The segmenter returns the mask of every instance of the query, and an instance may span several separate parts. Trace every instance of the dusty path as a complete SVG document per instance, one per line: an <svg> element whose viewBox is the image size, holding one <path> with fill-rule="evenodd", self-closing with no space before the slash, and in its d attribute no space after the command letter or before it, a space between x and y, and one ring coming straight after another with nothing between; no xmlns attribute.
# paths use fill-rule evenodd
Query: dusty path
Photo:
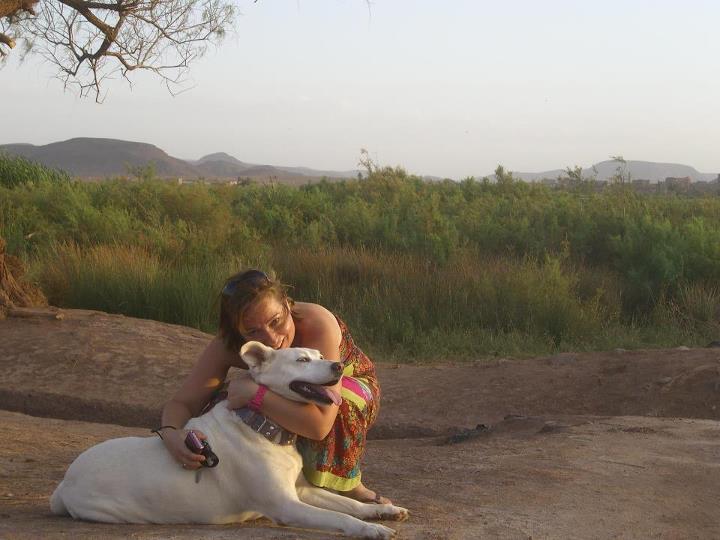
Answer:
<svg viewBox="0 0 720 540"><path fill-rule="evenodd" d="M378 365L384 395L380 419L372 432L363 470L368 484L412 510L411 521L396 525L402 538L720 538L720 421L720 349L567 354L530 360L509 359L441 366ZM4 442L0 446L0 538L329 538L333 535L278 528L265 521L234 527L204 527L112 526L79 522L49 515L47 498L76 454L92 444L111 437L148 433L140 427L155 424L160 406L188 370L210 336L186 328L94 312L65 311L61 320L43 310L0 322L0 410L0 420ZM489 431L469 431L480 422L489 425Z"/></svg>

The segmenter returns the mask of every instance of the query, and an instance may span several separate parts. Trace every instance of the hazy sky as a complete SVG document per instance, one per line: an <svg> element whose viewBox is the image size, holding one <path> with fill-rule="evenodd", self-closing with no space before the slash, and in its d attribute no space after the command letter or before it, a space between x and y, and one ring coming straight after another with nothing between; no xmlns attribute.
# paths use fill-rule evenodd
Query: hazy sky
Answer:
<svg viewBox="0 0 720 540"><path fill-rule="evenodd" d="M355 168L363 147L382 165L401 165L410 172L458 178L488 174L500 163L515 171L540 171L574 165L588 166L618 153L628 159L684 163L704 172L720 173L720 3L715 0L582 1L374 0L369 9L365 0L241 0L236 32L194 65L191 74L195 87L174 98L154 78L138 77L132 90L122 81L111 82L103 105L64 91L48 65L33 57L20 66L13 59L0 72L0 143L23 142L42 144L80 136L115 138L153 143L175 157L196 159L210 152L225 151L246 162L343 170Z"/></svg>

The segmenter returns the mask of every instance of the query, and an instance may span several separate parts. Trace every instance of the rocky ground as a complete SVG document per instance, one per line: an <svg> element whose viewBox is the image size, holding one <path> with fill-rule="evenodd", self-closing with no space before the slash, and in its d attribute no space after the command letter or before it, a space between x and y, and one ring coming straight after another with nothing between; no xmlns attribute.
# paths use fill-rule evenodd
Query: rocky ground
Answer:
<svg viewBox="0 0 720 540"><path fill-rule="evenodd" d="M515 538L720 538L720 348L682 349L569 354L525 360L499 359L437 365L377 365L384 396L379 421L371 432L364 467L365 483L412 511L410 521L392 525L403 539ZM237 526L149 526L93 524L50 515L47 499L71 461L88 446L112 437L149 434L147 428L156 424L162 404L175 390L211 336L187 328L91 311L15 308L0 323L0 434L0 538L330 538L334 535L277 527L265 520Z"/></svg>

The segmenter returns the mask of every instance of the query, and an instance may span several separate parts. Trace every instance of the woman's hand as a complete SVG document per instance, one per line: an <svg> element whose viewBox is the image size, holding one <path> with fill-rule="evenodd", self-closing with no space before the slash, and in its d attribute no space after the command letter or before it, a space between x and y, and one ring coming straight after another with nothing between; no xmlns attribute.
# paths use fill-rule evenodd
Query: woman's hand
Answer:
<svg viewBox="0 0 720 540"><path fill-rule="evenodd" d="M228 400L227 409L237 409L245 407L252 399L255 395L259 387L259 386L251 377L249 373L244 373L230 382L227 389L228 395Z"/></svg>
<svg viewBox="0 0 720 540"><path fill-rule="evenodd" d="M179 429L164 429L162 432L162 439L167 449L175 460L184 468L188 470L194 470L201 467L201 462L206 459L203 455L193 453L185 444L185 439L189 430ZM192 430L201 440L205 440L206 436L201 432L197 430Z"/></svg>

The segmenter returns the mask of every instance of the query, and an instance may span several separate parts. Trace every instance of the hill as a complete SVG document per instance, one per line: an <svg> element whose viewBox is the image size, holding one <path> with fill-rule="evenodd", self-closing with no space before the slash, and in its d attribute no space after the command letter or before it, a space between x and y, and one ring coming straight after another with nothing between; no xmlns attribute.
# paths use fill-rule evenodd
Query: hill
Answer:
<svg viewBox="0 0 720 540"><path fill-rule="evenodd" d="M233 178L239 176L252 176L245 172L257 166L253 164L245 163L230 155L224 152L218 152L201 157L198 161L192 161L188 160L189 163L193 163L206 177L212 177Z"/></svg>
<svg viewBox="0 0 720 540"><path fill-rule="evenodd" d="M668 177L690 177L693 182L706 181L710 181L716 178L718 174L712 173L702 173L690 166L672 163L662 163L643 161L628 161L627 163L632 179L644 179L653 182L663 181ZM597 170L598 179L602 180L606 180L616 173L618 162L608 160L595 164L594 168ZM592 175L594 171L590 168L583 171L588 176Z"/></svg>
<svg viewBox="0 0 720 540"><path fill-rule="evenodd" d="M218 153L209 154L200 158L197 161L193 162L191 160L187 160L188 162L197 164L201 164L209 162L221 162L235 165L239 167L247 168L252 166L252 164L248 164L243 162L232 156L224 152L216 152Z"/></svg>
<svg viewBox="0 0 720 540"><path fill-rule="evenodd" d="M337 179L346 178L355 178L358 171L345 171L317 170L306 167L295 167L264 165L245 163L224 152L207 155L192 163L207 177L224 177L229 178L240 177L263 178L275 178L284 180L305 178L310 179L318 179L324 177Z"/></svg>
<svg viewBox="0 0 720 540"><path fill-rule="evenodd" d="M690 177L693 182L711 181L717 178L717 173L701 173L691 166L680 164L631 160L626 162L628 171L632 179L642 179L657 182L663 181L668 177ZM605 160L587 168L583 168L583 176L590 178L595 176L597 180L606 181L616 174L619 163L612 160ZM545 179L554 179L566 174L566 169L554 169L541 172L513 172L513 176L529 182ZM489 178L494 178L494 175L488 175Z"/></svg>
<svg viewBox="0 0 720 540"><path fill-rule="evenodd" d="M62 169L75 176L84 177L103 177L128 175L129 168L145 166L154 162L156 174L160 176L200 176L201 174L194 166L182 160L169 156L166 152L151 144L100 138L76 138L40 146L26 144L0 145L0 150L11 154L20 155L48 166Z"/></svg>
<svg viewBox="0 0 720 540"><path fill-rule="evenodd" d="M340 171L316 170L304 167L284 167L262 164L252 164L243 162L224 152L209 154L197 160L185 160L173 157L152 144L103 138L74 138L69 140L37 146L32 144L21 143L0 145L0 152L22 156L47 166L63 169L74 176L88 178L97 178L128 175L130 170L154 164L156 176L171 177L221 179L233 179L240 177L286 179L301 183L300 179L315 179L323 177L336 178L356 177L358 171Z"/></svg>
<svg viewBox="0 0 720 540"><path fill-rule="evenodd" d="M0 144L0 152L22 156L45 165L62 169L76 177L97 178L128 175L130 170L144 167L153 162L156 175L162 177L172 177L218 179L235 179L239 177L247 177L262 180L277 180L284 183L300 184L326 177L332 179L356 178L358 170L337 171L244 162L225 152L212 153L195 160L185 160L173 157L152 144L104 138L87 138L83 137L38 146L26 143ZM693 182L710 181L717 179L718 173L702 173L689 165L632 160L627 162L627 169L632 179L641 179L659 182L668 177L690 177ZM598 180L607 180L617 173L618 163L607 159L583 170L583 175L589 178L594 177ZM537 172L512 172L515 177L527 181L538 181L544 179L555 179L566 173L565 168ZM441 179L434 177L423 177L429 181ZM493 178L492 174L476 176Z"/></svg>

